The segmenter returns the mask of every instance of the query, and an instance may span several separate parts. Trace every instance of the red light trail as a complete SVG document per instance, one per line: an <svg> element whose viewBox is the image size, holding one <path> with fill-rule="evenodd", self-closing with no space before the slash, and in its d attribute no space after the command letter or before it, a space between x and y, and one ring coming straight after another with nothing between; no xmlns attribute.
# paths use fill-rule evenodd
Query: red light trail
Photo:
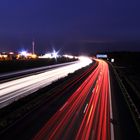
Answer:
<svg viewBox="0 0 140 140"><path fill-rule="evenodd" d="M40 131L34 138L34 140L69 140L73 139L78 140L87 140L91 139L98 140L114 140L111 136L110 113L110 84L109 73L108 64L105 62L101 60L96 60L99 62L97 67L96 68L90 75L80 86L65 103L52 117L44 126Z"/></svg>

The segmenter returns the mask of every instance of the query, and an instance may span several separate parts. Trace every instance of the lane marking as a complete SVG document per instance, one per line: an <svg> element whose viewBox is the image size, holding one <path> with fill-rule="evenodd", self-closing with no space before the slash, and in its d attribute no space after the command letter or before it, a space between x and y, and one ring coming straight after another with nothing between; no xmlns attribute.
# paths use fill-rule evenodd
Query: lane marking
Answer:
<svg viewBox="0 0 140 140"><path fill-rule="evenodd" d="M83 113L85 114L86 111L88 106L88 102L86 105Z"/></svg>
<svg viewBox="0 0 140 140"><path fill-rule="evenodd" d="M67 101L60 109L59 111L62 111L68 103Z"/></svg>
<svg viewBox="0 0 140 140"><path fill-rule="evenodd" d="M112 102L111 93L110 80L109 70L108 71L109 86L109 97L110 101L109 99L110 103L110 119L114 120L113 119L112 106ZM114 127L112 123L110 123L111 133L111 140L114 140Z"/></svg>

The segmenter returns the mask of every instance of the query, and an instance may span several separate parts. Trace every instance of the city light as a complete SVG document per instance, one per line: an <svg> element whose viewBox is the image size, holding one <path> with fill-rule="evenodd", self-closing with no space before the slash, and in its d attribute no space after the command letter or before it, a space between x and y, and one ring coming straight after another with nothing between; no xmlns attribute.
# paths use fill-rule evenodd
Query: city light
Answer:
<svg viewBox="0 0 140 140"><path fill-rule="evenodd" d="M56 52L53 48L53 50L52 57L56 59L58 56L59 51Z"/></svg>
<svg viewBox="0 0 140 140"><path fill-rule="evenodd" d="M63 54L64 57L72 59L74 58L74 56L65 54L64 56Z"/></svg>
<svg viewBox="0 0 140 140"><path fill-rule="evenodd" d="M37 57L37 55L36 54L28 53L28 52L24 50L25 51L21 51L17 56L17 59L36 59Z"/></svg>
<svg viewBox="0 0 140 140"><path fill-rule="evenodd" d="M19 54L26 57L28 53L26 52L28 51L21 51Z"/></svg>
<svg viewBox="0 0 140 140"><path fill-rule="evenodd" d="M59 51L55 51L54 48L52 53L46 53L45 55L41 56L38 57L41 58L53 58L58 59L56 58L60 56L58 55Z"/></svg>

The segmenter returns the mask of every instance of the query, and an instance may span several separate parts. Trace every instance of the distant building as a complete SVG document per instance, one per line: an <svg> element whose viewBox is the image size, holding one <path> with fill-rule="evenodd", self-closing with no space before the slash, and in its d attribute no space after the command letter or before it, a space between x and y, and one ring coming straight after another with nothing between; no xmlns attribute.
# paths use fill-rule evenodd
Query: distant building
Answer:
<svg viewBox="0 0 140 140"><path fill-rule="evenodd" d="M0 61L11 60L17 60L15 59L21 60L32 59L36 59L38 56L35 54L28 53L24 52L17 54L19 53L10 52L6 53L8 52L4 52L0 53Z"/></svg>
<svg viewBox="0 0 140 140"><path fill-rule="evenodd" d="M8 60L13 60L17 58L17 54L13 52L8 52L10 53L5 52L1 52L3 53L0 53L0 59L1 61Z"/></svg>

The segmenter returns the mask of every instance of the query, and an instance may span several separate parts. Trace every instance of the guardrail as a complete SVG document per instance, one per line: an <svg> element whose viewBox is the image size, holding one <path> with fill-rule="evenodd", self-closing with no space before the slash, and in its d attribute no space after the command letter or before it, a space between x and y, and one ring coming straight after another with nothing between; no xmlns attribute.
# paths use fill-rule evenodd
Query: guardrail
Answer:
<svg viewBox="0 0 140 140"><path fill-rule="evenodd" d="M130 96L128 92L126 87L125 87L123 82L116 70L113 66L114 65L110 64L111 65L115 75L118 83L123 94L125 100L129 108L131 114L136 126L139 133L140 135L140 113L137 108L134 102Z"/></svg>

